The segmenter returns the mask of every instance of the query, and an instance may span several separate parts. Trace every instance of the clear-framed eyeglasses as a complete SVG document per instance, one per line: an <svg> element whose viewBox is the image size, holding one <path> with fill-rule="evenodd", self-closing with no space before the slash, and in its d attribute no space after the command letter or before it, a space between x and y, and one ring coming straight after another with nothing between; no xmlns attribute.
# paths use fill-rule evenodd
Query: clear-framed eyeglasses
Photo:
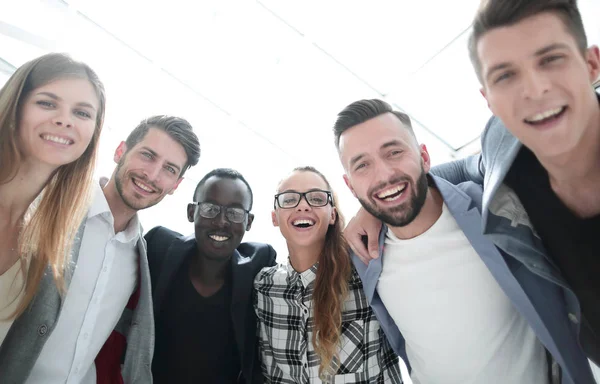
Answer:
<svg viewBox="0 0 600 384"><path fill-rule="evenodd" d="M191 204L198 206L198 213L201 217L209 219L215 218L220 214L223 209L225 210L225 216L230 222L235 223L243 223L249 213L249 211L245 209L237 207L227 207L207 202L192 202Z"/></svg>

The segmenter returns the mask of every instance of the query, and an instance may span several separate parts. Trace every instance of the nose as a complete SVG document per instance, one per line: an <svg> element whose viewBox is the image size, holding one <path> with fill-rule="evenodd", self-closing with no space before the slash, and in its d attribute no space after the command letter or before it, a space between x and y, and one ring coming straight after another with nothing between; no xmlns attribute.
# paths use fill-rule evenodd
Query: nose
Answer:
<svg viewBox="0 0 600 384"><path fill-rule="evenodd" d="M526 99L536 100L542 97L549 91L551 87L551 83L549 77L545 74L537 70L531 70L527 71L524 71L522 76L523 80L523 94Z"/></svg>
<svg viewBox="0 0 600 384"><path fill-rule="evenodd" d="M379 182L386 183L392 178L395 173L395 170L389 165L385 162L384 161L380 161L380 162L375 163L375 170L376 182Z"/></svg>
<svg viewBox="0 0 600 384"><path fill-rule="evenodd" d="M153 182L158 180L160 173L162 169L162 165L160 164L148 164L146 168L144 170L145 175L149 181L153 181Z"/></svg>
<svg viewBox="0 0 600 384"><path fill-rule="evenodd" d="M297 211L310 211L312 208L308 203L306 196L302 196L298 205L296 208Z"/></svg>
<svg viewBox="0 0 600 384"><path fill-rule="evenodd" d="M68 128L72 128L73 124L71 115L69 111L61 109L53 119L53 124L57 125L56 126Z"/></svg>
<svg viewBox="0 0 600 384"><path fill-rule="evenodd" d="M226 210L223 208L221 208L221 211L213 219L213 223L220 228L224 228L230 226L230 222L229 221L226 217Z"/></svg>

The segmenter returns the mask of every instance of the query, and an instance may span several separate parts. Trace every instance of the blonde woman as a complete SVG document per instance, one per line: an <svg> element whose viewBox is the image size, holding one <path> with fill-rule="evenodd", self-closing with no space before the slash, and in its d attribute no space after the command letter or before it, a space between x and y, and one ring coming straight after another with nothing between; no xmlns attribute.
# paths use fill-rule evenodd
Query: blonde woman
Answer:
<svg viewBox="0 0 600 384"><path fill-rule="evenodd" d="M53 53L34 59L17 69L0 91L0 346L4 340L15 319L24 312L35 296L46 272L51 275L60 292L64 290L64 271L69 255L70 245L86 213L97 148L105 110L104 87L93 70L85 64L77 62L65 55Z"/></svg>
<svg viewBox="0 0 600 384"><path fill-rule="evenodd" d="M256 298L255 305L259 323L260 352L265 383L401 383L398 358L391 348L366 300L361 282L351 263L346 244L341 234L344 224L342 216L336 207L335 197L326 178L311 166L296 169L279 184L272 215L273 224L279 227L286 240L289 253L289 263L263 269L255 278Z"/></svg>

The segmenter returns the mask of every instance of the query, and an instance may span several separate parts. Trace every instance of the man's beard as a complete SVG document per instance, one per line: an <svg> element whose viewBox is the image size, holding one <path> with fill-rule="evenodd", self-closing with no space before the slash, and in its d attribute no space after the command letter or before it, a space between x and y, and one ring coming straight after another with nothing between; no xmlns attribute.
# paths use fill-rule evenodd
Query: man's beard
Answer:
<svg viewBox="0 0 600 384"><path fill-rule="evenodd" d="M369 201L361 198L358 198L364 209L372 215L386 224L395 227L402 227L411 223L419 214L426 200L428 189L428 184L427 175L422 167L421 173L412 192L412 198L408 201L402 204L384 211L378 207L373 197L368 197ZM408 184L406 188L410 188ZM389 184L395 184L395 182Z"/></svg>
<svg viewBox="0 0 600 384"><path fill-rule="evenodd" d="M151 207L157 204L161 200L150 201L147 205L137 203L126 197L123 190L123 180L126 176L125 173L121 174L121 170L123 166L124 162L124 156L119 162L115 174L115 185L118 193L121 199L126 206L131 209L136 211ZM148 183L145 179L144 181L148 184L153 186L152 183Z"/></svg>

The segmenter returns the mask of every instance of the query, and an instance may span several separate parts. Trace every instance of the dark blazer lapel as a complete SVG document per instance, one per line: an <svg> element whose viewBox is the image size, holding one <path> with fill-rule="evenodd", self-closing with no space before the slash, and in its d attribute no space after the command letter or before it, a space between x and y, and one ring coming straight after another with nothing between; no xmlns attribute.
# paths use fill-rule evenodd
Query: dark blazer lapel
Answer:
<svg viewBox="0 0 600 384"><path fill-rule="evenodd" d="M167 251L162 267L163 269L160 274L154 295L153 294L154 313L156 318L160 313L160 306L167 292L173 278L189 254L195 246L195 239L193 235L191 235L184 238L178 239L172 242Z"/></svg>
<svg viewBox="0 0 600 384"><path fill-rule="evenodd" d="M248 307L251 303L253 287L253 281L254 277L251 258L242 257L236 249L231 259L232 263L232 300L231 304L232 322L235 334L235 338L239 349L240 357L245 356L245 347Z"/></svg>

